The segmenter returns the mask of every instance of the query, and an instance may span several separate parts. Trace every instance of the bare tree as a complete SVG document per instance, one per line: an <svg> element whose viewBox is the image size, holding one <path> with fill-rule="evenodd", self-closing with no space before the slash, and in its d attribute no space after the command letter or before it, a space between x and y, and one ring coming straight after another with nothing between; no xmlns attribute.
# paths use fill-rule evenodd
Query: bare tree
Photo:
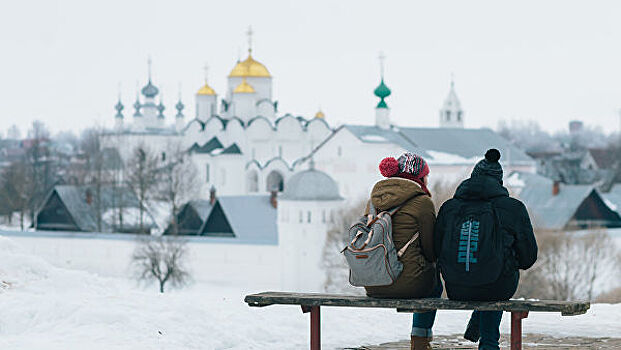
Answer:
<svg viewBox="0 0 621 350"><path fill-rule="evenodd" d="M156 196L159 172L159 158L143 145L135 148L133 154L127 161L125 168L126 181L129 187L133 190L137 197L139 202L139 230L144 233L144 218L147 205L150 200Z"/></svg>
<svg viewBox="0 0 621 350"><path fill-rule="evenodd" d="M516 295L520 297L532 297L544 299L569 300L581 299L594 300L596 289L603 290L616 286L605 284L621 279L621 259L619 250L605 230L596 229L588 233L569 233L565 232L543 233L537 234L539 250L539 259L533 267L522 274L519 289Z"/></svg>
<svg viewBox="0 0 621 350"><path fill-rule="evenodd" d="M46 194L49 192L56 182L56 172L54 159L52 159L48 145L50 140L50 132L42 121L35 120L28 132L28 138L24 143L26 152L23 160L28 167L28 172L32 179L33 185L26 188L31 191L25 195L30 198L29 211L31 222L34 222L35 212Z"/></svg>
<svg viewBox="0 0 621 350"><path fill-rule="evenodd" d="M13 124L7 131L7 139L17 140L21 139L21 132L17 125Z"/></svg>
<svg viewBox="0 0 621 350"><path fill-rule="evenodd" d="M110 180L110 176L107 169L101 143L101 137L103 129L95 127L86 130L82 133L81 148L85 156L85 166L86 176L85 183L91 187L94 193L94 205L96 216L96 225L98 233L102 231L103 217L104 206L102 202L102 194L103 188Z"/></svg>
<svg viewBox="0 0 621 350"><path fill-rule="evenodd" d="M344 257L340 252L348 243L348 232L351 225L362 217L364 213L366 202L361 202L350 207L342 209L335 214L331 226L328 231L325 244L322 255L322 267L324 268L326 277L324 284L324 290L327 292L345 292L359 294L363 294L363 289L352 287L348 281L349 270Z"/></svg>
<svg viewBox="0 0 621 350"><path fill-rule="evenodd" d="M132 264L137 274L139 281L147 282L153 280L158 282L160 293L164 293L164 288L167 283L175 287L181 287L188 283L189 279L189 274L184 265L184 261L187 255L187 242L179 237L165 237L161 236L155 237L150 236L139 240L132 256Z"/></svg>
<svg viewBox="0 0 621 350"><path fill-rule="evenodd" d="M162 168L160 187L160 198L170 204L171 212L171 234L178 234L178 229L176 215L181 205L189 201L198 197L198 190L201 185L198 175L198 171L189 157L187 151L182 148L180 144L176 144L170 147Z"/></svg>
<svg viewBox="0 0 621 350"><path fill-rule="evenodd" d="M6 168L2 172L0 192L0 201L7 205L9 213L18 212L20 216L20 229L24 231L24 219L29 209L35 193L34 187L35 183L31 172L32 168L27 165L24 161L18 161L12 163Z"/></svg>

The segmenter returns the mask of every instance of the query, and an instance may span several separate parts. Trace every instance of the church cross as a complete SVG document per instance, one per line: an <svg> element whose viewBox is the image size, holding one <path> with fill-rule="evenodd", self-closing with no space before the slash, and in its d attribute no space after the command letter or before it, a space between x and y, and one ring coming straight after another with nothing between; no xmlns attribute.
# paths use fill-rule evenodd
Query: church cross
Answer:
<svg viewBox="0 0 621 350"><path fill-rule="evenodd" d="M248 37L248 50L250 54L252 51L252 37L254 33L251 26L249 26L247 31L246 33Z"/></svg>
<svg viewBox="0 0 621 350"><path fill-rule="evenodd" d="M381 50L378 57L380 64L380 69L381 77L383 80L384 76L384 62L386 58L386 57L382 51Z"/></svg>

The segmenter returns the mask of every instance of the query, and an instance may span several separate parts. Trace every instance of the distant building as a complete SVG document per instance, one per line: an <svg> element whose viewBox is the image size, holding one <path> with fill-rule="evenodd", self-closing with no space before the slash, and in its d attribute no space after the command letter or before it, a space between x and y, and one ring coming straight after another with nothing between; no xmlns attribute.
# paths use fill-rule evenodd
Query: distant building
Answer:
<svg viewBox="0 0 621 350"><path fill-rule="evenodd" d="M614 205L601 194L594 185L570 185L561 183L536 174L517 172L513 172L507 179L506 184L524 203L529 211L535 229L545 231L576 230L599 227L614 228L621 227L621 217Z"/></svg>
<svg viewBox="0 0 621 350"><path fill-rule="evenodd" d="M94 187L84 186L56 185L43 202L42 206L37 212L34 227L38 230L63 231L106 232L140 233L140 212L138 199L129 189L116 187L102 187L98 192ZM143 217L143 232L147 233L157 228L156 222L146 208Z"/></svg>
<svg viewBox="0 0 621 350"><path fill-rule="evenodd" d="M201 236L201 242L247 246L251 246L256 256L268 255L275 245L279 256L272 267L274 271L279 271L283 289L290 290L320 291L324 281L325 274L320 265L328 229L333 223L343 200L336 183L328 174L314 169L311 164L311 168L294 174L286 183L284 193L279 198L277 190L270 195L216 196L212 190L210 200L191 201L182 207L177 216L178 234L186 236ZM245 257L232 256L231 260L244 261ZM223 249L234 251L239 249L223 245ZM170 227L165 234L171 234Z"/></svg>
<svg viewBox="0 0 621 350"><path fill-rule="evenodd" d="M210 187L216 187L220 196L268 194L273 190L283 192L290 177L296 172L307 168L310 158L314 159L316 169L326 172L336 181L343 196L354 200L367 196L371 187L380 177L377 166L383 157L397 156L406 151L415 152L424 156L431 166L431 181L456 180L467 175L477 160L481 159L488 148L498 148L502 153L501 161L506 169L534 172L536 163L529 156L490 129L466 129L465 112L452 80L447 96L441 105L438 128L401 127L394 124L387 99L393 94L385 82L383 68L379 84L373 92L379 100L375 108L375 125L346 124L336 128L329 124L329 115L320 110L310 118L280 112L272 93L274 79L267 67L257 60L249 47L248 57L235 63L227 78L227 89L219 95L206 81L195 94L196 114L190 118L184 115L183 104L179 101L174 119L165 115L161 100L157 105L159 91L150 72L147 82L136 98L133 117L124 117L122 102L117 103L116 130L106 136L105 145L119 148L122 157L127 160L135 146L144 145L159 154L165 152L168 145L179 143L191 152L191 158L198 168L203 184L197 191L202 199L207 199Z"/></svg>

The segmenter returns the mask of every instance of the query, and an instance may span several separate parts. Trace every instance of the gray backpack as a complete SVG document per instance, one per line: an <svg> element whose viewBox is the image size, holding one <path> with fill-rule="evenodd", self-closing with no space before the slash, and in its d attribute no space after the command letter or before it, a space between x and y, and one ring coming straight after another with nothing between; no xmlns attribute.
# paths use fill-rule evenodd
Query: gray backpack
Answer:
<svg viewBox="0 0 621 350"><path fill-rule="evenodd" d="M419 233L415 233L409 241L398 252L395 248L392 237L392 216L400 209L400 205L388 211L383 211L377 214L374 206L370 202L369 215L352 225L349 230L349 243L342 251L345 256L350 269L349 281L351 285L358 287L385 286L393 284L397 280L403 269L403 265L398 259L404 254L410 244L418 238Z"/></svg>

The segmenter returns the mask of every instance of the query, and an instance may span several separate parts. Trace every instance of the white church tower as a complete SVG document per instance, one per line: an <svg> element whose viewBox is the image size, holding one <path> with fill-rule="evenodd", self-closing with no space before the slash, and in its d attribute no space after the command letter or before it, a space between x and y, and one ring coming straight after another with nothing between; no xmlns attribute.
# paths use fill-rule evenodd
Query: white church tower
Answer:
<svg viewBox="0 0 621 350"><path fill-rule="evenodd" d="M451 87L448 95L445 100L442 108L439 113L440 127L447 128L464 128L464 113L461 107L461 105L454 88L454 81L455 80L451 79Z"/></svg>
<svg viewBox="0 0 621 350"><path fill-rule="evenodd" d="M208 68L206 64L204 68L205 72L205 82L203 86L197 91L196 96L196 118L201 121L205 122L206 121L217 113L217 95L214 89L208 85Z"/></svg>
<svg viewBox="0 0 621 350"><path fill-rule="evenodd" d="M279 248L281 252L281 284L283 290L292 291L318 292L322 289L325 278L325 272L321 266L321 260L329 228L343 199L340 195L337 183L326 173L316 170L311 159L310 169L296 173L285 184L284 192L278 204L278 224Z"/></svg>
<svg viewBox="0 0 621 350"><path fill-rule="evenodd" d="M272 119L276 116L276 104L272 100L272 77L265 65L255 60L252 56L252 31L250 27L247 33L248 37L248 57L242 61L238 61L228 76L228 86L225 101L223 101L223 114L230 117L236 116L246 121L259 115Z"/></svg>

